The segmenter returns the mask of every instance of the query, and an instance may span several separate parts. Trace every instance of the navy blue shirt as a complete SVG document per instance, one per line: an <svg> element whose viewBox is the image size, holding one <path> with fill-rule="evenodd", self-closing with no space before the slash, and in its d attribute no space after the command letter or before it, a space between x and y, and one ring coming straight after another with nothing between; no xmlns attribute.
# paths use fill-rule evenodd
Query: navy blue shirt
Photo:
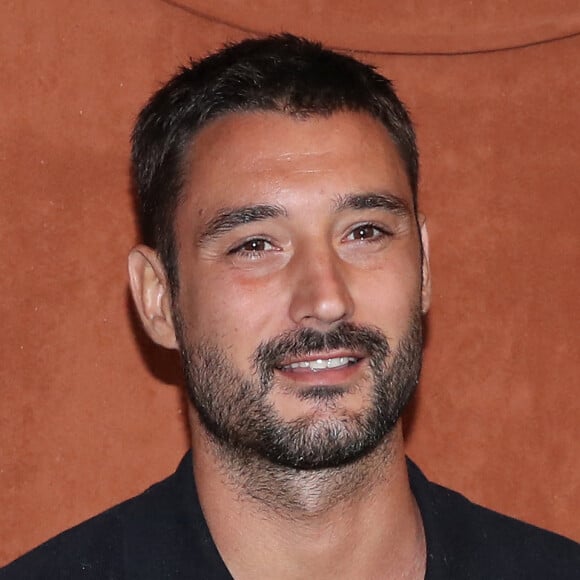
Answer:
<svg viewBox="0 0 580 580"><path fill-rule="evenodd" d="M215 546L201 510L194 483L191 453L187 453L173 475L139 495L57 536L0 570L0 580L63 580L74 579L91 580L232 579ZM568 539L502 515L472 503L459 494L430 482L412 462L408 461L410 483L422 516L427 543L427 580L580 580L580 545Z"/></svg>

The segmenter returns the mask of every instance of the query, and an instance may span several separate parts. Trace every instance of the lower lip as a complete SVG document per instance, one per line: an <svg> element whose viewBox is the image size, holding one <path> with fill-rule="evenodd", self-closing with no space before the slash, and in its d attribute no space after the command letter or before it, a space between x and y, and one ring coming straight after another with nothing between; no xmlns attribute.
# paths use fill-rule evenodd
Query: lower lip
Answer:
<svg viewBox="0 0 580 580"><path fill-rule="evenodd" d="M355 375L359 373L364 363L364 359L360 359L356 363L347 365L337 368L325 369L314 371L307 368L287 369L280 369L276 371L278 375L301 385L314 385L319 386L330 385L334 386L346 383L352 380Z"/></svg>

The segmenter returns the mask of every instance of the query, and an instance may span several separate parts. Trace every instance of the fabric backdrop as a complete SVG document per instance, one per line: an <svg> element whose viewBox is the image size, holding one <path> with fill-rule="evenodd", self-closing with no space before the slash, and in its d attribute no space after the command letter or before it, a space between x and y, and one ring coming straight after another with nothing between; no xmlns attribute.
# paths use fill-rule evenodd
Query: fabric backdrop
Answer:
<svg viewBox="0 0 580 580"><path fill-rule="evenodd" d="M137 236L130 192L128 139L135 116L151 92L184 62L251 33L288 31L313 37L362 57L393 79L417 124L422 156L421 204L430 225L435 299L428 320L428 342L422 385L407 418L408 451L430 477L490 507L580 539L578 446L580 411L576 387L579 362L580 165L578 158L580 66L580 7L577 0L515 0L507 2L344 0L217 0L100 0L2 1L0 16L2 40L0 114L0 319L3 325L0 346L0 563L4 563L56 533L140 491L173 470L188 443L177 358L149 344L136 323L128 299L125 259Z"/></svg>

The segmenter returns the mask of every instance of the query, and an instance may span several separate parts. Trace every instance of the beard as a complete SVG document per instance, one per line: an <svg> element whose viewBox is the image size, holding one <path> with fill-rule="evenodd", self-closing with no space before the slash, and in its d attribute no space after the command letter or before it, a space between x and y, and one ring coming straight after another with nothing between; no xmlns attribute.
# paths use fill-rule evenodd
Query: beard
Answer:
<svg viewBox="0 0 580 580"><path fill-rule="evenodd" d="M248 375L237 369L225 351L207 339L194 344L189 343L179 312L175 317L188 395L206 432L222 451L242 462L260 457L277 466L301 470L312 470L339 467L352 463L373 451L389 435L418 384L422 357L422 331L420 310L415 309L406 334L400 341L397 349L392 352L387 338L378 328L344 323L325 333L309 328L288 332L259 345L252 358L253 372ZM293 420L284 420L269 400L269 392L278 386L273 377L284 361L298 358L309 354L342 349L359 353L367 358L369 371L362 381L371 382L363 409L356 412L340 408L340 400L351 389L360 389L362 385L313 386L300 390L279 386L296 397L312 400L326 411L321 415L315 411Z"/></svg>

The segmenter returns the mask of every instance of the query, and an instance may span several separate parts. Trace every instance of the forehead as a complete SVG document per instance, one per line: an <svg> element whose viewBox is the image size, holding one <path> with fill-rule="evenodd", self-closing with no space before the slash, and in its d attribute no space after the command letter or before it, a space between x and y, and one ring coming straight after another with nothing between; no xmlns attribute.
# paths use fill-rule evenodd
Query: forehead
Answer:
<svg viewBox="0 0 580 580"><path fill-rule="evenodd" d="M296 117L276 112L252 112L248 113L232 113L213 121L200 130L193 142L186 171L186 192L184 204L199 214L219 208L251 203L272 202L303 203L305 199L298 194L306 194L308 199L325 195L338 196L354 192L389 191L403 198L411 205L412 195L404 165L387 130L381 123L364 113L340 112L327 116Z"/></svg>

